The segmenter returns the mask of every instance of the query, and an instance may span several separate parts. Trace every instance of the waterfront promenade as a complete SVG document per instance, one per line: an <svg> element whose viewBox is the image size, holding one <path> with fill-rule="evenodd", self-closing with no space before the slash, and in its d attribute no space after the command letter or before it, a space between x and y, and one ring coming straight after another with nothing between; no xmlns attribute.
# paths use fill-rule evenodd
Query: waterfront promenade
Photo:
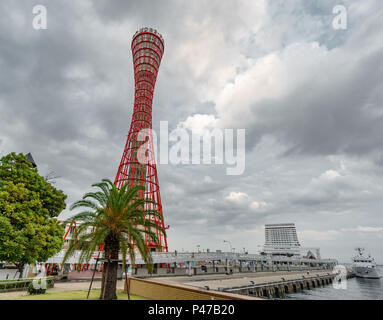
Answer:
<svg viewBox="0 0 383 320"><path fill-rule="evenodd" d="M241 294L244 300L248 296L265 298L276 297L281 297L285 294L327 285L331 283L334 275L331 270L307 270L303 271L277 271L273 272L269 271L252 273L216 274L211 274L188 276L178 276L146 277L146 279L132 278L138 280L134 282L137 286L137 281L145 281L159 284L161 290L170 291L169 287L176 287L180 290L191 291L195 288L196 292L204 292L205 295L209 293L212 294L221 292L223 294L232 294L235 299L237 294ZM90 281L80 281L56 282L53 288L46 290L49 292L58 292L82 290L88 290ZM9 298L28 295L24 290L16 292L0 293L0 298L8 297ZM150 297L153 289L153 285L138 294L144 297ZM100 289L101 281L94 281L92 289ZM124 289L124 280L118 280L117 289ZM153 299L161 299L157 297Z"/></svg>
<svg viewBox="0 0 383 320"><path fill-rule="evenodd" d="M255 278L257 282L263 279L278 278L279 280L281 276L292 275L303 275L307 274L307 271L293 271L289 272L283 271L270 272L266 271L267 272L243 273L235 273L230 275L222 274L199 275L189 276L181 276L173 277L175 276L163 277L156 277L150 278L165 282L186 284L194 286L202 287L208 285L207 283L229 283L234 285L241 282L241 279L251 279ZM331 273L331 270L326 270L326 273ZM312 273L316 272L316 270L311 270ZM218 290L212 287L210 288L214 290Z"/></svg>
<svg viewBox="0 0 383 320"><path fill-rule="evenodd" d="M87 290L89 289L90 281L70 281L66 282L55 282L54 287L46 290L48 291L46 292L61 292L68 291L83 290ZM25 296L29 294L25 291L12 291L14 292L10 292L0 293L0 298L5 297L12 297ZM94 281L92 285L92 289L101 289L101 281ZM120 279L117 283L117 289L121 289L121 291L124 287L124 281Z"/></svg>
<svg viewBox="0 0 383 320"><path fill-rule="evenodd" d="M154 278L156 281L168 283L176 283L199 288L223 292L237 293L245 295L249 295L268 298L273 297L283 297L285 294L327 285L331 284L335 274L330 270L311 270L309 271L292 271L288 272L284 271L272 272L243 273L230 275L202 275L190 277L186 276L176 277L168 277Z"/></svg>
<svg viewBox="0 0 383 320"><path fill-rule="evenodd" d="M263 284L271 284L277 282L295 280L300 280L313 277L317 277L325 275L329 275L332 273L328 271L314 271L308 272L295 272L292 274L286 274L285 272L281 272L277 274L268 274L270 273L262 274L246 274L246 276L240 278L228 279L204 280L185 282L184 284L201 287L202 288L208 286L211 290L228 289L233 288L250 286L254 285L255 286Z"/></svg>

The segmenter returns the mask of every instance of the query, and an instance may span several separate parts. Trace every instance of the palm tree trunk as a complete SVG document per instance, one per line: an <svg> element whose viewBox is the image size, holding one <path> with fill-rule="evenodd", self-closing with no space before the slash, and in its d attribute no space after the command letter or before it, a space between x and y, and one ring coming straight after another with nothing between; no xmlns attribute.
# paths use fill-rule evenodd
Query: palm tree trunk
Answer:
<svg viewBox="0 0 383 320"><path fill-rule="evenodd" d="M104 262L103 261L102 272L101 289L100 300L102 300L104 295L105 279L105 277L106 263Z"/></svg>
<svg viewBox="0 0 383 320"><path fill-rule="evenodd" d="M116 292L117 280L118 262L119 244L119 240L116 234L110 233L105 240L105 258L106 260L104 264L103 276L104 280L102 294L101 299L106 300L116 300L117 298Z"/></svg>

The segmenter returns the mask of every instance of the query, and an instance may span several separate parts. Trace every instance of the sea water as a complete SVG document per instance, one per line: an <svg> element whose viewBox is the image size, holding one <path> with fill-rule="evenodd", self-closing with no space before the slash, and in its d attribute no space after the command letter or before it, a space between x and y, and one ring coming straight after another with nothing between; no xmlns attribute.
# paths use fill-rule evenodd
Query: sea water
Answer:
<svg viewBox="0 0 383 320"><path fill-rule="evenodd" d="M303 299L316 300L383 300L383 278L379 279L364 279L355 277L347 280L346 285L346 289L335 289L332 284L327 285L323 287L314 288L309 290L304 290L298 293L294 293L286 295L285 299L292 299L299 300ZM378 266L377 269L378 273L383 277L383 266Z"/></svg>

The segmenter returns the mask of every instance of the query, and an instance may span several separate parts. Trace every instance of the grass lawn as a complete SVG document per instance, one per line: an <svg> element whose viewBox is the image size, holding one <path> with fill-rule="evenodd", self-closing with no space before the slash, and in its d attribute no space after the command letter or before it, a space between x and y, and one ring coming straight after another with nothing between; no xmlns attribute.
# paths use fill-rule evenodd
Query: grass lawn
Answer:
<svg viewBox="0 0 383 320"><path fill-rule="evenodd" d="M14 296L6 297L0 297L0 300L86 300L88 290L77 290L75 291L49 292L41 295ZM100 289L95 289L90 292L89 300L98 300L100 295ZM128 295L123 292L123 290L117 290L118 300L128 300ZM147 300L146 298L134 295L131 295L131 300Z"/></svg>

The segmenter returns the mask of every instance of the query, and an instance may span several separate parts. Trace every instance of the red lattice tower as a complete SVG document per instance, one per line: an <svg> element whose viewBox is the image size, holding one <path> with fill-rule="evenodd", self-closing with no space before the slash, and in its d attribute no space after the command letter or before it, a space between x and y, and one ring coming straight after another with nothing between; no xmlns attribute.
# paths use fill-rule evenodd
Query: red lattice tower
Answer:
<svg viewBox="0 0 383 320"><path fill-rule="evenodd" d="M133 38L131 47L133 56L135 85L135 94L133 114L129 132L122 158L120 163L114 184L120 189L124 184L145 186L145 192L140 193L140 198L145 198L154 201L157 205L148 204L146 209L155 209L161 213L162 220L149 215L147 219L151 220L165 228L157 172L151 131L152 127L152 103L155 85L159 67L164 51L164 41L161 35L155 30L151 28L143 28L136 32ZM167 240L162 233L157 231L157 235L160 240L161 252L168 251ZM145 234L147 246L155 251L155 245ZM141 156L143 151L149 161L143 161ZM146 139L143 140L139 133L146 132Z"/></svg>

